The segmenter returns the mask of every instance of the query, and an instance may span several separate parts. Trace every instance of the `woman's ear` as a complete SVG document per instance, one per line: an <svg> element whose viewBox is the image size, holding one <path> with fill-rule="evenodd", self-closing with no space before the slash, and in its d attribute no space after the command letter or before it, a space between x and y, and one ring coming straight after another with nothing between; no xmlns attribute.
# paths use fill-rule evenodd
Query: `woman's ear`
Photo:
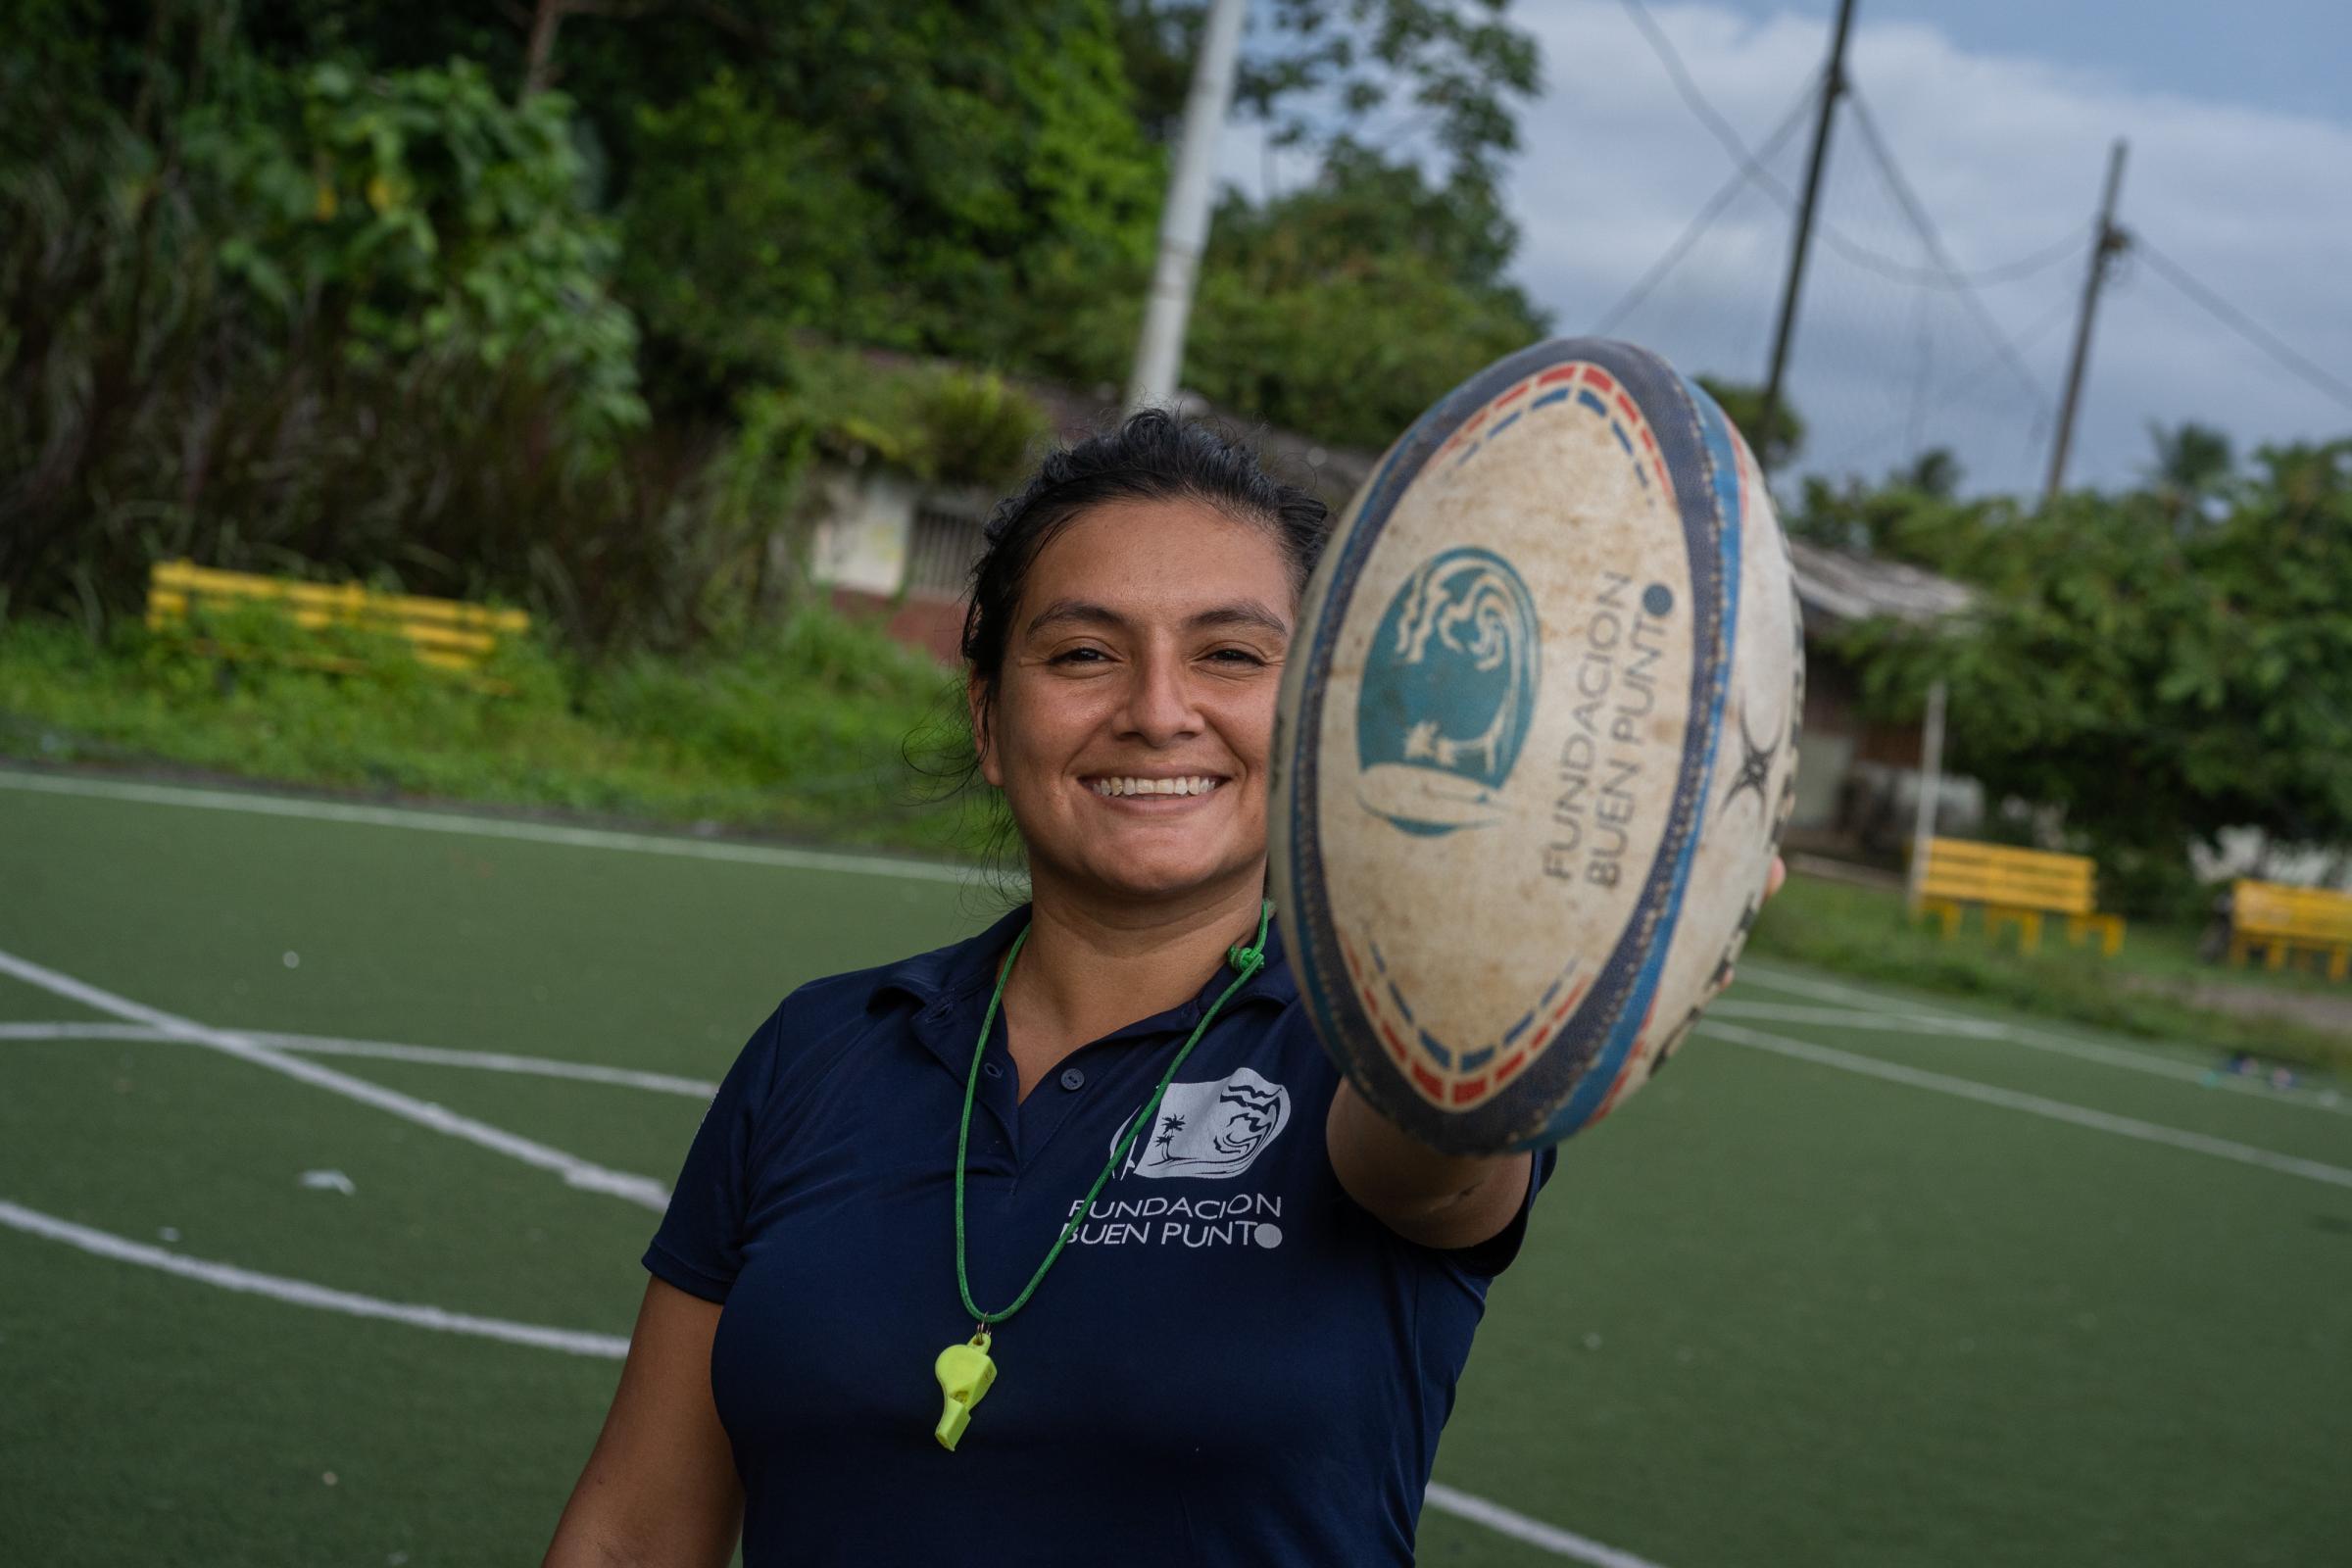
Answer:
<svg viewBox="0 0 2352 1568"><path fill-rule="evenodd" d="M978 768L982 778L993 787L1003 788L1003 770L996 754L991 727L995 708L994 695L988 681L976 675L967 680L966 699Z"/></svg>

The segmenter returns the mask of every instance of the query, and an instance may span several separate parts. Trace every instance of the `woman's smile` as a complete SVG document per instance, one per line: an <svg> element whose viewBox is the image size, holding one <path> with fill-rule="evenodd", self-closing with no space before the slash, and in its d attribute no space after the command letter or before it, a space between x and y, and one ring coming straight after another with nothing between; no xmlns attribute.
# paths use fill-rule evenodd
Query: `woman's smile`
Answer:
<svg viewBox="0 0 2352 1568"><path fill-rule="evenodd" d="M1084 782L1100 797L1140 806L1169 804L1201 799L1211 794L1226 781L1220 774L1120 774L1092 777Z"/></svg>

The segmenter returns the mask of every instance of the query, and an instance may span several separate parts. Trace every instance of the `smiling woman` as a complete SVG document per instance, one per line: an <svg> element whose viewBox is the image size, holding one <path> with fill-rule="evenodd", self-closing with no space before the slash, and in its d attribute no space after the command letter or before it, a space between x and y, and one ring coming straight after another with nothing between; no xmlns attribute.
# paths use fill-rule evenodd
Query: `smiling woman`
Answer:
<svg viewBox="0 0 2352 1568"><path fill-rule="evenodd" d="M1307 1023L1266 904L1268 786L1278 694L1303 588L1327 530L1322 505L1269 478L1242 445L1156 412L1049 459L992 519L962 640L977 774L1004 798L1026 857L1033 901L968 943L797 991L753 1038L706 1116L645 1264L654 1276L612 1412L559 1528L550 1563L724 1563L739 1528L748 1568L773 1563L1027 1562L1407 1564L1436 1447L1492 1277L1510 1261L1548 1156L1450 1157L1405 1138L1344 1084Z"/></svg>

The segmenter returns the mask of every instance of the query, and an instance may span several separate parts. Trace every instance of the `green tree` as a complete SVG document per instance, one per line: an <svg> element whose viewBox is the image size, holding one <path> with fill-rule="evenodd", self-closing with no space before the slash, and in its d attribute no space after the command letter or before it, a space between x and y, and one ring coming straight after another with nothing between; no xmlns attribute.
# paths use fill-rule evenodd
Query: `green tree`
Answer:
<svg viewBox="0 0 2352 1568"><path fill-rule="evenodd" d="M1951 448L1938 446L1925 451L1890 476L1890 482L1897 487L1911 490L1936 500L1949 500L1956 495L1963 476L1963 468Z"/></svg>
<svg viewBox="0 0 2352 1568"><path fill-rule="evenodd" d="M1055 297L1057 280L1071 271L1107 271L1135 265L1146 254L1158 203L1160 174L1131 111L1107 5L1102 0L980 0L876 8L858 0L777 1L759 11L759 80L771 110L828 140L840 170L886 217L865 230L864 263L844 281L875 293L889 342L1001 364L1017 358L1035 299ZM710 225L732 221L723 207L706 219Z"/></svg>
<svg viewBox="0 0 2352 1568"><path fill-rule="evenodd" d="M1975 622L1932 637L1883 624L1854 636L1874 699L1889 711L1912 710L1931 678L1950 681L1953 764L1981 778L1992 793L2061 808L2069 834L2095 851L2122 896L2147 906L2183 883L2185 845L2212 841L2226 827L2254 826L2286 841L2342 843L2352 831L2352 441L2266 450L2225 513L2209 528L2176 534L2160 493L2072 494L2044 514L2006 516L1967 561L1987 595Z"/></svg>
<svg viewBox="0 0 2352 1568"><path fill-rule="evenodd" d="M2152 421L2147 427L2154 455L2145 477L2178 528L2205 523L2234 475L2234 455L2228 435L2214 427L2187 420L2171 428Z"/></svg>
<svg viewBox="0 0 2352 1568"><path fill-rule="evenodd" d="M1187 351L1186 382L1219 404L1337 442L1376 448L1386 446L1430 403L1487 363L1545 335L1549 321L1502 272L1516 235L1486 187L1468 181L1434 183L1413 166L1392 164L1353 147L1340 147L1317 183L1256 208L1230 197L1217 217Z"/></svg>
<svg viewBox="0 0 2352 1568"><path fill-rule="evenodd" d="M1145 265L1162 189L1161 159L1138 125L1110 0L912 0L881 7L854 0L633 0L628 4L482 6L436 0L392 12L347 0L268 3L271 46L296 59L340 49L385 65L421 66L463 54L517 94L532 74L567 95L601 204L628 223L622 295L652 330L661 393L698 410L721 409L739 381L788 373L790 333L811 326L838 337L1009 365L1027 363L1034 326L1070 310L1075 279L1097 290Z"/></svg>
<svg viewBox="0 0 2352 1568"><path fill-rule="evenodd" d="M664 355L673 392L692 382L717 395L738 382L767 382L794 360L795 335L813 330L852 340L888 340L902 329L886 289L877 287L868 264L877 237L887 226L887 207L844 169L836 140L784 116L732 71L722 72L673 107L642 106L636 118L632 188L619 213L624 241L618 284Z"/></svg>
<svg viewBox="0 0 2352 1568"><path fill-rule="evenodd" d="M1439 155L1446 176L1494 192L1501 163L1518 145L1515 103L1535 94L1541 83L1541 54L1532 36L1507 21L1508 0L1272 0L1260 6L1239 71L1235 99L1242 113L1262 122L1280 146L1392 156L1401 142L1423 141ZM1121 0L1118 31L1128 75L1137 90L1139 116L1157 140L1168 140L1179 122L1206 0Z"/></svg>
<svg viewBox="0 0 2352 1568"><path fill-rule="evenodd" d="M1694 377L1747 441L1764 469L1777 472L1802 452L1806 431L1805 422L1785 396L1775 411L1770 429L1763 427L1763 387L1703 373Z"/></svg>

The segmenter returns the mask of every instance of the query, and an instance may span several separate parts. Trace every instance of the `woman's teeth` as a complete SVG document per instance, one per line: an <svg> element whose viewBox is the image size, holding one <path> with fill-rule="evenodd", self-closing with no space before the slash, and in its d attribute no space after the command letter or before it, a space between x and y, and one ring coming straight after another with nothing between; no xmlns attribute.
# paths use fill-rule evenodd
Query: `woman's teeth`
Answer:
<svg viewBox="0 0 2352 1568"><path fill-rule="evenodd" d="M1203 776L1167 778L1141 778L1125 777L1098 778L1090 781L1097 794L1106 797L1148 795L1187 796L1206 794L1218 786L1219 779Z"/></svg>

